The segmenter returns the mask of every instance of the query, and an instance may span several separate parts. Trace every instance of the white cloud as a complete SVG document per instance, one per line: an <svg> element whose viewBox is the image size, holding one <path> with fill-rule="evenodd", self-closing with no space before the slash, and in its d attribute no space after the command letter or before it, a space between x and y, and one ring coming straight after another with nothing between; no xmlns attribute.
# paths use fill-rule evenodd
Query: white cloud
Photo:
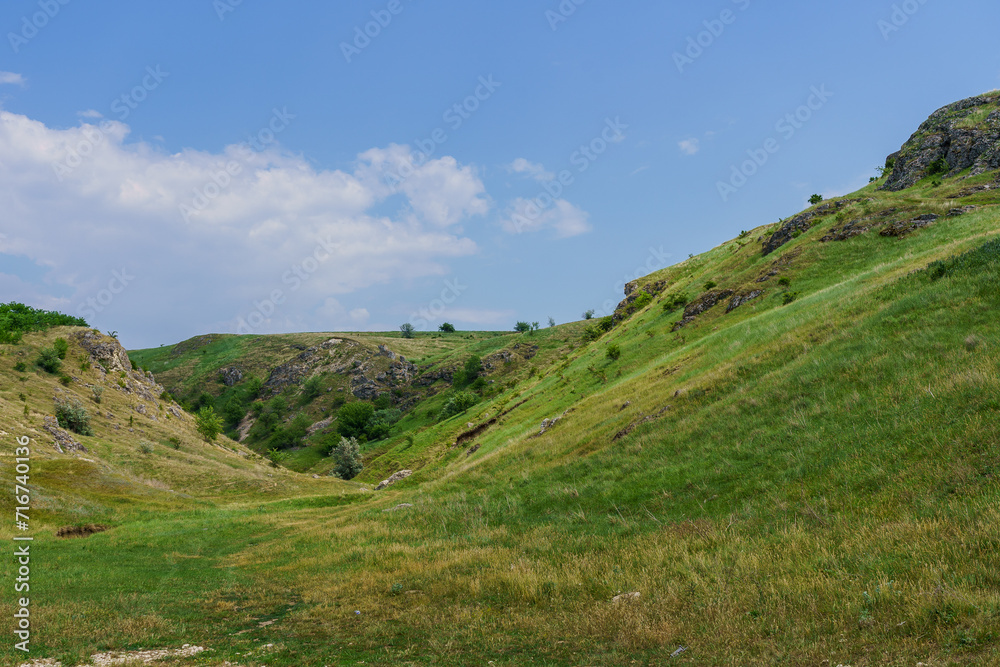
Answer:
<svg viewBox="0 0 1000 667"><path fill-rule="evenodd" d="M91 109L83 111L77 113L78 116L82 118L97 119L103 118L103 114L101 112Z"/></svg>
<svg viewBox="0 0 1000 667"><path fill-rule="evenodd" d="M690 138L680 141L678 145L680 149L685 155L692 156L697 154L700 150L700 140L696 138Z"/></svg>
<svg viewBox="0 0 1000 667"><path fill-rule="evenodd" d="M477 253L477 245L454 226L489 212L490 202L476 170L448 156L422 164L398 186L398 195L386 184L381 167L410 159L408 147L392 146L363 153L352 170L317 170L303 158L274 150L254 153L231 146L218 153L188 150L169 155L144 142L127 144L128 126L114 121L58 131L30 118L0 110L0 232L7 235L2 252L23 256L49 269L46 281L73 295L61 310L124 330L129 323L161 341L210 329L234 330L238 318L259 312L259 333L291 328L333 329L368 318L364 308L348 312L332 297L376 285L447 273L446 260ZM128 286L99 312L85 302L99 294L124 266L134 275ZM196 194L213 196L200 211L193 211ZM236 175L226 175L225 166L233 161L241 165ZM268 305L274 292L281 290L280 303ZM193 207L185 221L180 205ZM398 199L398 213L386 213Z"/></svg>
<svg viewBox="0 0 1000 667"><path fill-rule="evenodd" d="M592 228L589 222L589 214L563 199L556 200L552 205L542 210L535 201L519 197L512 204L501 224L504 230L509 233L516 234L540 231L544 229L554 230L556 238L568 238L589 232Z"/></svg>
<svg viewBox="0 0 1000 667"><path fill-rule="evenodd" d="M540 182L550 181L556 178L554 174L547 171L542 164L537 163L533 163L524 158L517 158L509 165L507 165L507 170L512 173L521 174Z"/></svg>
<svg viewBox="0 0 1000 667"><path fill-rule="evenodd" d="M22 75L15 73L3 71L0 71L0 85L6 84L24 86L26 81Z"/></svg>

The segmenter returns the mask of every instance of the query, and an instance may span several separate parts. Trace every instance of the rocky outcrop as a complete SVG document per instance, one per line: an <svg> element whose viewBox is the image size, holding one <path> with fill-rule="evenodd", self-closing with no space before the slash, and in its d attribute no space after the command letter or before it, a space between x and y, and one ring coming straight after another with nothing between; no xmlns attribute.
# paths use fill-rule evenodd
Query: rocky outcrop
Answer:
<svg viewBox="0 0 1000 667"><path fill-rule="evenodd" d="M72 339L91 356L91 363L98 363L109 373L131 372L133 367L126 351L115 338L105 336L92 330L75 333Z"/></svg>
<svg viewBox="0 0 1000 667"><path fill-rule="evenodd" d="M731 297L735 294L734 290L728 289L726 290L714 290L702 295L686 307L682 319L674 325L672 331L676 331L694 321L696 317L709 310L719 303Z"/></svg>
<svg viewBox="0 0 1000 667"><path fill-rule="evenodd" d="M638 280L626 284L624 292L625 292L626 298L618 304L613 315L613 322L618 323L625 320L633 314L635 310L634 303L645 294L655 297L662 293L671 284L666 281L659 281L648 284L640 288Z"/></svg>
<svg viewBox="0 0 1000 667"><path fill-rule="evenodd" d="M45 416L42 429L54 437L54 446L59 453L76 452L88 453L86 447L77 441L65 430L59 427L57 419L51 416Z"/></svg>
<svg viewBox="0 0 1000 667"><path fill-rule="evenodd" d="M375 487L375 491L382 490L412 475L412 470L402 470L393 474L387 479L382 481Z"/></svg>
<svg viewBox="0 0 1000 667"><path fill-rule="evenodd" d="M241 370L234 366L230 366L219 371L220 379L226 387L232 387L242 380L244 376Z"/></svg>
<svg viewBox="0 0 1000 667"><path fill-rule="evenodd" d="M880 235L886 237L901 237L905 236L913 231L927 226L938 220L940 216L933 214L928 214L909 220L894 222L881 231Z"/></svg>
<svg viewBox="0 0 1000 667"><path fill-rule="evenodd" d="M843 241L865 233L877 227L885 225L887 221L886 219L898 213L898 209L893 207L874 215L861 218L852 221L839 227L835 227L825 236L820 239L821 242L839 241Z"/></svg>
<svg viewBox="0 0 1000 667"><path fill-rule="evenodd" d="M897 192L911 186L927 176L932 164L943 166L942 159L947 166L944 175L954 175L969 168L971 177L1000 168L1000 93L991 93L960 101L942 108L930 116L898 151L887 159L887 166L891 165L891 173L880 189Z"/></svg>
<svg viewBox="0 0 1000 667"><path fill-rule="evenodd" d="M729 313L743 305L758 298L764 293L764 289L756 289L733 297L728 306L726 312Z"/></svg>
<svg viewBox="0 0 1000 667"><path fill-rule="evenodd" d="M813 225L816 219L838 211L848 205L856 203L861 199L844 199L826 203L782 222L780 226L763 244L762 255L767 256L799 235L809 230Z"/></svg>

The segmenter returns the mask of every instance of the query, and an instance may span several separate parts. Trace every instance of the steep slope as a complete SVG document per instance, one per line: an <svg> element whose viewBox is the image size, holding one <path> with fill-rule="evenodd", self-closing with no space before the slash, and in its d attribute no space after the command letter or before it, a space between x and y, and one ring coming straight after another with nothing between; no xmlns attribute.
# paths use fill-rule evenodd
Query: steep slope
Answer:
<svg viewBox="0 0 1000 667"><path fill-rule="evenodd" d="M738 239L630 284L615 317L494 340L462 339L451 350L424 354L397 345L448 344L445 339L378 340L409 359L455 368L472 352L538 345L539 354L465 412L450 418L398 423L396 433L365 450L366 481L405 468L415 472L384 490L350 496L304 492L303 497L228 504L216 501L154 523L130 525L87 539L88 548L42 536L49 554L67 564L41 591L50 631L39 640L47 655L81 656L91 650L205 643L214 649L208 664L324 665L329 664L827 664L831 665L1000 664L1000 568L1000 290L1000 173L923 174L902 191L885 187L889 174L860 191L742 234ZM165 560L172 568L138 591L128 578ZM91 617L79 611L105 607L106 590L129 591L121 608ZM442 393L415 397L411 415L439 409ZM125 548L130 556L121 569L101 564ZM214 361L202 376L219 375Z"/></svg>

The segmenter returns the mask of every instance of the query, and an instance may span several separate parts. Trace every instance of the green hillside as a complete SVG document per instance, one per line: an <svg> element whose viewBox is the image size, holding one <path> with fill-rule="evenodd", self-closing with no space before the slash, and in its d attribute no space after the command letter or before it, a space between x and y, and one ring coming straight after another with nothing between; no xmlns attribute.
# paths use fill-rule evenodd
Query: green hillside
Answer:
<svg viewBox="0 0 1000 667"><path fill-rule="evenodd" d="M140 422L142 433L128 432L122 415L135 413L136 393L113 392L119 375L153 383L141 369L106 374L115 403L99 408L87 454L55 454L39 426L60 383L43 369L13 370L72 328L26 334L21 344L0 346L0 430L37 437L35 543L51 568L39 569L34 654L77 665L96 651L198 645L212 650L170 664L296 665L991 665L1000 660L1000 171L981 166L946 170L906 148L877 181L859 191L765 226L632 284L615 317L522 333L386 334L308 334L244 337L211 335L129 356L169 392L145 408L156 416L179 400L192 409L231 410L244 427L276 413L268 431L213 445L199 441L191 415ZM400 413L386 431L366 430L361 447L364 469L350 482L337 479L328 449L352 403ZM991 98L941 122L994 131L1000 119ZM76 346L65 366L81 369L64 389L85 399L96 373ZM103 523L111 529L75 541L54 536L61 525ZM456 416L442 411L459 391L473 393L476 403ZM472 356L485 362L474 383L456 374ZM373 485L404 468L413 474L378 492ZM293 439L295 424L316 426L322 427Z"/></svg>

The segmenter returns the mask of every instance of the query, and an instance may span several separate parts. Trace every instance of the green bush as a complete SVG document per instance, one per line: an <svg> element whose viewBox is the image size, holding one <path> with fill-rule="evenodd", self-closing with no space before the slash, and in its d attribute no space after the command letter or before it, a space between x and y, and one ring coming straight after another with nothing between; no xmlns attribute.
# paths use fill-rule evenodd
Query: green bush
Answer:
<svg viewBox="0 0 1000 667"><path fill-rule="evenodd" d="M69 349L69 344L67 340L61 337L54 340L53 348L56 352L60 360L65 360Z"/></svg>
<svg viewBox="0 0 1000 667"><path fill-rule="evenodd" d="M19 361L14 364L14 370L18 372L27 372L27 366L24 361Z"/></svg>
<svg viewBox="0 0 1000 667"><path fill-rule="evenodd" d="M645 308L653 301L653 295L646 291L642 291L635 301L634 300L630 306L631 312L636 312Z"/></svg>
<svg viewBox="0 0 1000 667"><path fill-rule="evenodd" d="M927 176L933 176L947 174L950 170L950 166L946 159L942 157L932 162L928 165L927 172Z"/></svg>
<svg viewBox="0 0 1000 667"><path fill-rule="evenodd" d="M453 386L460 389L465 387L475 382L479 377L483 370L482 361L479 356L473 355L466 360L463 368L455 372L452 382Z"/></svg>
<svg viewBox="0 0 1000 667"><path fill-rule="evenodd" d="M405 323L400 325L400 329L402 337L406 339L410 339L414 338L415 329L411 323Z"/></svg>
<svg viewBox="0 0 1000 667"><path fill-rule="evenodd" d="M719 285L714 281L712 280L708 280L704 285L704 289L705 291L709 291L713 289Z"/></svg>
<svg viewBox="0 0 1000 667"><path fill-rule="evenodd" d="M64 373L59 376L59 382L65 386L69 386L72 382L72 377Z"/></svg>
<svg viewBox="0 0 1000 667"><path fill-rule="evenodd" d="M375 409L371 403L360 401L345 405L338 411L337 432L345 438L360 438L364 436L368 424L374 415Z"/></svg>
<svg viewBox="0 0 1000 667"><path fill-rule="evenodd" d="M202 407L195 417L196 430L204 437L207 442L214 442L223 429L223 422L221 418L216 415L214 408L210 407Z"/></svg>
<svg viewBox="0 0 1000 667"><path fill-rule="evenodd" d="M810 205L816 205L820 203L824 200L823 196L818 194L813 194L809 199Z"/></svg>
<svg viewBox="0 0 1000 667"><path fill-rule="evenodd" d="M376 410L384 410L392 407L392 396L388 393L381 393L377 398L372 401L373 405Z"/></svg>
<svg viewBox="0 0 1000 667"><path fill-rule="evenodd" d="M686 307L689 302L689 298L687 294L683 292L676 292L665 297L663 303L663 311L669 313L681 308Z"/></svg>
<svg viewBox="0 0 1000 667"><path fill-rule="evenodd" d="M532 329L531 324L525 321L518 321L513 329L517 332L522 333L530 332Z"/></svg>
<svg viewBox="0 0 1000 667"><path fill-rule="evenodd" d="M782 302L784 306L790 304L796 300L798 296L798 292L785 292L782 296Z"/></svg>
<svg viewBox="0 0 1000 667"><path fill-rule="evenodd" d="M55 406L56 417L60 427L67 429L81 435L88 436L93 435L93 431L90 426L89 421L89 414L80 402L75 399L69 401L62 399L56 399Z"/></svg>
<svg viewBox="0 0 1000 667"><path fill-rule="evenodd" d="M603 333L607 333L613 328L614 324L614 320L612 316L608 316L601 319L598 323L597 328Z"/></svg>
<svg viewBox="0 0 1000 667"><path fill-rule="evenodd" d="M583 316L585 320L592 320L595 314L595 310L591 309L586 311L583 315Z"/></svg>
<svg viewBox="0 0 1000 667"><path fill-rule="evenodd" d="M446 333L456 333L456 328L451 323L445 322L439 326L439 331Z"/></svg>
<svg viewBox="0 0 1000 667"><path fill-rule="evenodd" d="M778 280L778 284L782 286L788 286L791 284L791 280L787 277L782 277Z"/></svg>
<svg viewBox="0 0 1000 667"><path fill-rule="evenodd" d="M301 445L308 432L308 429L312 422L307 415L300 413L286 426L279 426L275 428L267 441L266 448L279 450L290 449Z"/></svg>
<svg viewBox="0 0 1000 667"><path fill-rule="evenodd" d="M441 412L439 418L443 420L464 412L476 404L479 399L474 393L466 391L461 391L454 394L447 402Z"/></svg>
<svg viewBox="0 0 1000 667"><path fill-rule="evenodd" d="M61 314L57 312L38 310L20 303L13 302L5 304L0 304L0 343L13 344L19 343L23 333L43 330L57 326L88 326L84 319Z"/></svg>
<svg viewBox="0 0 1000 667"><path fill-rule="evenodd" d="M49 373L54 374L60 370L62 363L57 351L53 348L46 348L40 351L35 363L44 370Z"/></svg>
<svg viewBox="0 0 1000 667"><path fill-rule="evenodd" d="M595 341L599 339L603 333L601 330L593 326L589 326L584 330L583 337L584 342L591 342Z"/></svg>
<svg viewBox="0 0 1000 667"><path fill-rule="evenodd" d="M363 469L363 465L361 457L359 444L357 439L342 437L338 445L333 449L332 454L335 461L334 473L343 480L350 480L357 476Z"/></svg>
<svg viewBox="0 0 1000 667"><path fill-rule="evenodd" d="M617 361L621 355L621 351L620 347L616 344L609 344L606 351L606 358L612 361Z"/></svg>
<svg viewBox="0 0 1000 667"><path fill-rule="evenodd" d="M322 394L324 389L322 379L318 376L312 376L304 383L301 398L301 404L306 405L310 403Z"/></svg>

